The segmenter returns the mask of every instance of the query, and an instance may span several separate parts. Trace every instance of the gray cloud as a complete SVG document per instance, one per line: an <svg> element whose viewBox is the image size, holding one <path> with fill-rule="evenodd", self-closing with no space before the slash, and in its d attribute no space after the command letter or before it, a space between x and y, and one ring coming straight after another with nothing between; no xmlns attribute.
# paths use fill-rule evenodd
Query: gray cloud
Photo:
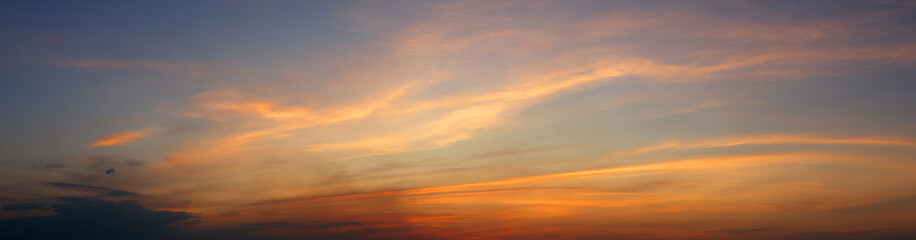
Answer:
<svg viewBox="0 0 916 240"><path fill-rule="evenodd" d="M55 182L50 182L46 184L56 187L62 188L93 193L103 196L110 197L123 197L140 196L140 194L132 192L109 188L105 187L101 187L88 185L65 183Z"/></svg>
<svg viewBox="0 0 916 240"><path fill-rule="evenodd" d="M102 187L92 186L88 185L74 184L66 183L52 182L47 183L47 184L52 186L69 189L83 190L96 191L108 191L113 189Z"/></svg>
<svg viewBox="0 0 916 240"><path fill-rule="evenodd" d="M42 209L48 207L46 204L36 203L22 203L20 204L10 204L2 206L2 210L7 211L19 211L37 209Z"/></svg>
<svg viewBox="0 0 916 240"><path fill-rule="evenodd" d="M49 206L57 215L47 216L14 218L0 221L0 233L3 233L4 239L34 239L38 240L53 239L94 239L98 240L117 239L186 239L178 225L196 218L194 214L183 212L155 211L147 209L133 201L109 201L88 197L59 197L60 204ZM5 205L4 208L26 208L40 206L44 204L31 203L27 204Z"/></svg>

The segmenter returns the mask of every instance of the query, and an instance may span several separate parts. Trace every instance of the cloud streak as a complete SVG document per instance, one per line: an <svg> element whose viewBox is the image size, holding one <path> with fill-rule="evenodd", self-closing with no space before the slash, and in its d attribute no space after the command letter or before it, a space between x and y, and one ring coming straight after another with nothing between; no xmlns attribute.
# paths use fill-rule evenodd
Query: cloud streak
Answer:
<svg viewBox="0 0 916 240"><path fill-rule="evenodd" d="M558 181L606 175L636 173L642 172L693 169L729 168L751 164L765 164L774 161L783 161L803 157L809 158L816 155L794 154L774 154L770 155L745 156L695 159L669 161L660 163L640 164L629 166L611 167L559 173L531 176L484 182L432 187L404 190L390 191L309 198L301 200L279 200L280 202L299 201L324 201L344 199L360 199L365 198L388 197L467 192L497 190L502 189L548 182ZM278 201L267 201L256 204L270 204Z"/></svg>
<svg viewBox="0 0 916 240"><path fill-rule="evenodd" d="M679 151L696 149L728 147L747 145L771 145L778 144L801 145L867 145L912 148L916 147L916 142L903 139L879 138L854 138L832 137L814 134L774 134L770 135L742 136L736 137L691 141L670 141L628 152L622 154L626 156L662 151Z"/></svg>
<svg viewBox="0 0 916 240"><path fill-rule="evenodd" d="M135 142L152 135L155 131L154 129L145 129L141 130L120 132L105 136L97 140L90 145L90 147L105 147L118 146L127 144Z"/></svg>

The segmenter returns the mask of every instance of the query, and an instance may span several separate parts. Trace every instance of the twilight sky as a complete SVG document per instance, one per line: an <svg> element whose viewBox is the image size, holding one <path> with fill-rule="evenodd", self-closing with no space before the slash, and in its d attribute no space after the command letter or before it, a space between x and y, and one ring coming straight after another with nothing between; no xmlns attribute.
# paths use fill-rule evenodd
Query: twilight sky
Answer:
<svg viewBox="0 0 916 240"><path fill-rule="evenodd" d="M916 238L916 30L916 1L124 1L6 1L0 4L0 212L0 232L15 239L423 239L893 239Z"/></svg>

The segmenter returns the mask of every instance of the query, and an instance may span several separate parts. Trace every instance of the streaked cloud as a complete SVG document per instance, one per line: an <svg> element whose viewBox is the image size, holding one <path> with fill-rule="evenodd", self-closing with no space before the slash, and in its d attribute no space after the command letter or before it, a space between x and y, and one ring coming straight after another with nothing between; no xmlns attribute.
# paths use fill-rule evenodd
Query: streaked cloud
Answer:
<svg viewBox="0 0 916 240"><path fill-rule="evenodd" d="M105 187L101 187L88 185L65 183L51 182L48 185L60 188L76 191L88 193L95 194L99 196L110 197L127 197L140 196L140 194L132 192L121 190L113 189Z"/></svg>
<svg viewBox="0 0 916 240"><path fill-rule="evenodd" d="M911 141L904 139L874 138L854 138L832 137L815 134L776 134L772 135L744 136L716 139L695 140L687 141L667 141L654 146L647 147L629 152L623 153L623 155L633 155L659 151L675 151L706 148L731 147L731 146L750 145L792 144L811 145L870 145L911 148L916 147L916 141Z"/></svg>
<svg viewBox="0 0 916 240"><path fill-rule="evenodd" d="M523 177L493 181L434 187L397 191L386 191L382 192L336 196L323 197L305 200L308 201L363 198L386 197L433 194L491 190L495 189L508 188L539 183L603 175L680 169L699 168L726 168L751 164L764 164L769 162L764 160L783 160L805 155L780 154L780 155L745 156L671 161L659 163L630 166L603 168Z"/></svg>
<svg viewBox="0 0 916 240"><path fill-rule="evenodd" d="M144 130L130 131L120 132L105 136L97 140L90 145L90 147L104 147L117 146L127 144L138 141L155 133L155 129L142 129Z"/></svg>

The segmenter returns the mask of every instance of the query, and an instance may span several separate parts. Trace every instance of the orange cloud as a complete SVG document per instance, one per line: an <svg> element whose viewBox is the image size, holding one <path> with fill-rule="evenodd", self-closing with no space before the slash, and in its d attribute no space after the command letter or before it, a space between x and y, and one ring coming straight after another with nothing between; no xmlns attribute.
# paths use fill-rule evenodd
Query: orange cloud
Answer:
<svg viewBox="0 0 916 240"><path fill-rule="evenodd" d="M304 202L349 199L358 199L384 197L390 197L452 193L496 190L505 188L556 181L614 174L637 173L641 172L692 169L709 169L742 167L751 165L762 164L801 158L808 158L820 156L826 156L821 154L768 154L744 156L733 156L713 158L702 158L626 166L619 166L559 173L521 177L501 180L453 185L429 187L405 190L364 193L310 198L298 200L280 200L280 202Z"/></svg>
<svg viewBox="0 0 916 240"><path fill-rule="evenodd" d="M155 131L152 129L143 129L145 130L131 131L121 132L109 135L102 138L96 141L89 146L91 147L102 147L115 146L122 145L137 141L150 135Z"/></svg>
<svg viewBox="0 0 916 240"><path fill-rule="evenodd" d="M668 150L684 150L704 148L713 148L746 145L794 144L811 145L874 145L879 146L916 147L916 142L898 139L880 138L843 138L837 137L833 138L809 134L774 134L770 135L745 136L715 139L711 139L687 142L675 141L670 141L622 154L625 156Z"/></svg>
<svg viewBox="0 0 916 240"><path fill-rule="evenodd" d="M492 29L461 25L465 20L433 19L399 31L392 26L392 42L382 44L396 49L391 59L374 59L380 62L397 62L392 71L404 73L374 76L390 86L404 86L396 90L356 84L347 87L365 89L369 97L362 101L326 104L321 99L308 103L282 101L282 97L251 95L230 90L219 90L202 93L192 100L197 108L187 112L188 116L219 121L232 125L218 136L184 146L159 166L213 170L214 174L223 166L251 164L246 170L265 168L253 164L263 158L291 159L302 162L341 159L433 149L482 135L486 129L513 124L513 113L558 95L615 81L621 77L660 84L668 82L697 82L724 79L720 76L738 72L750 76L768 76L781 73L790 77L823 73L809 69L798 70L799 66L811 66L843 60L912 60L913 47L903 49L856 47L809 46L820 40L806 37L807 33L832 34L809 30L810 26L790 29L792 34L780 36L783 26L761 26L746 30L741 23L724 26L730 29L701 29L698 33L730 42L757 41L777 42L788 41L799 43L780 47L742 51L687 51L691 61L669 61L649 55L632 55L626 46L587 46L548 54L550 59L537 63L521 61L512 57L541 57L540 49L565 49L563 45L597 41L611 36L574 36L578 33L612 34L625 35L644 29L636 18L621 17L597 24L572 24L581 28L567 35L568 23L555 30ZM729 166L700 163L672 162L521 177L495 181L329 197L321 199L353 199L393 196L407 196L501 189L509 187L593 176L688 168ZM772 135L689 142L671 142L636 150L631 155L655 151L721 147L758 144L853 144L895 146L910 144L880 139L861 139L792 135ZM460 59L481 60L482 65L494 63L505 70L489 76L464 69ZM538 200L516 204L549 205L618 206L621 202ZM676 111L681 113L733 103L729 101L712 101ZM453 84L470 90L440 93L434 88L443 83ZM270 197L302 196L307 186ZM511 56L490 61L476 56L477 51L499 56ZM236 181L247 186L258 185L246 179L234 176L224 181ZM372 71L354 68L352 73L371 75ZM607 103L602 106L616 106L634 101L628 100L621 103ZM647 21L658 31L658 20ZM654 97L640 95L637 99L649 101ZM514 63L503 67L498 62ZM704 27L718 24L696 24ZM338 194L326 192L318 196ZM772 79L787 79L781 76Z"/></svg>
<svg viewBox="0 0 916 240"><path fill-rule="evenodd" d="M712 81L739 72L746 76L778 76L770 79L784 79L825 73L808 69L816 65L848 60L873 60L912 61L915 48L908 46L901 48L858 46L808 46L826 39L841 38L854 32L849 22L817 22L796 26L750 24L746 22L719 24L717 19L691 18L699 28L684 37L730 42L798 42L793 45L743 51L707 51L702 48L686 53L693 61L669 61L650 55L634 55L627 46L594 45L574 46L616 36L661 34L684 23L661 19L649 21L632 21L642 15L652 15L656 12L633 11L621 16L602 16L577 22L571 30L567 23L534 30L523 27L530 19L520 16L494 28L436 13L414 24L389 26L380 44L394 49L385 62L398 62L397 74L374 76L399 89L368 92L373 98L367 101L336 106L283 104L255 96L248 96L233 90L218 90L202 93L193 99L198 106L186 116L223 121L242 117L250 123L238 128L244 130L205 140L172 155L167 165L180 165L205 159L220 159L255 144L283 139L298 142L295 146L284 146L284 152L335 152L334 159L338 160L439 148L477 136L484 130L512 123L511 114L563 92L613 81L621 77L636 76L652 83ZM511 8L511 3L497 5L481 4L436 5L435 9L471 15L488 22L484 9ZM473 85L484 83L475 71L465 71L468 64L491 64L509 69L484 80L496 82L476 89ZM472 91L429 96L430 88L445 82L471 86ZM324 126L350 124L339 128L371 129L343 136L320 138L318 134L330 135ZM567 49L545 61L531 61L542 53L537 49ZM73 63L85 67L128 67L123 64L100 61ZM358 14L358 22L374 25L385 24L385 19L365 19L373 14ZM477 63L460 59L475 59L491 52L498 52L502 57ZM722 106L726 101L711 101L682 111ZM139 63L133 65L149 68L175 68L169 65ZM374 125L368 128L366 122L352 123L370 118ZM368 74L365 68L353 74ZM665 14L685 14L673 10ZM499 62L513 62L503 67ZM383 128L392 131L374 131ZM308 128L308 135L301 133Z"/></svg>
<svg viewBox="0 0 916 240"><path fill-rule="evenodd" d="M339 124L365 118L378 111L388 108L391 103L399 98L412 88L413 84L408 84L384 94L380 99L339 107L324 109L311 109L296 105L277 103L244 95L234 90L228 89L215 90L202 93L194 97L197 107L185 115L192 117L221 121L236 118L246 120L254 124L269 122L268 125L236 133L217 139L199 143L188 147L183 150L170 154L169 160L158 165L158 167L165 167L180 166L220 158L244 152L246 145L255 143L287 138L294 136L294 131L310 128Z"/></svg>
<svg viewBox="0 0 916 240"><path fill-rule="evenodd" d="M424 90L423 81L410 82L382 94L378 98L366 102L326 109L312 109L301 106L281 104L245 95L235 90L223 89L205 92L193 97L196 107L186 116L222 121L233 119L243 119L255 122L272 122L268 126L234 134L172 155L171 159L160 166L177 166L236 153L245 145L271 140L297 137L294 131L310 128L318 128L371 117L383 119L397 118L419 122L423 125L399 125L391 127L403 130L393 134L379 134L365 133L353 138L330 141L315 138L312 144L300 145L294 148L303 151L353 150L366 152L346 156L342 159L438 148L472 137L480 130L503 124L507 114L537 101L541 98L593 82L610 80L625 74L615 68L602 68L597 70L571 73L565 70L550 74L546 77L537 77L493 91L463 96L412 102L397 102L406 95Z"/></svg>

